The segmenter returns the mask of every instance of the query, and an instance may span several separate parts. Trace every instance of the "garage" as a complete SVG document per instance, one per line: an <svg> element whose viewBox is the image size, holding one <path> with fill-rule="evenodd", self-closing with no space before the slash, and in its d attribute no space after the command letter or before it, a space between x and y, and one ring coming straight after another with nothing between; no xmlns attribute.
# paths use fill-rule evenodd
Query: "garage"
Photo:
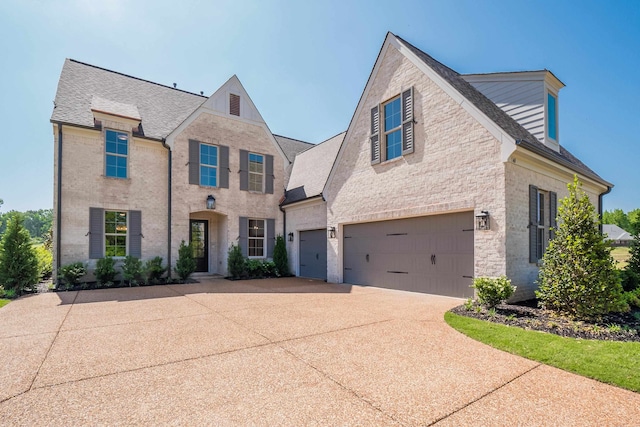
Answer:
<svg viewBox="0 0 640 427"><path fill-rule="evenodd" d="M347 225L343 227L344 283L373 286L417 292L458 297L473 297L472 280L474 269L474 217L472 212L459 213Z"/></svg>
<svg viewBox="0 0 640 427"><path fill-rule="evenodd" d="M327 276L327 235L326 229L318 229L320 230L301 231L299 234L300 240L299 245L299 277L305 277L326 280Z"/></svg>

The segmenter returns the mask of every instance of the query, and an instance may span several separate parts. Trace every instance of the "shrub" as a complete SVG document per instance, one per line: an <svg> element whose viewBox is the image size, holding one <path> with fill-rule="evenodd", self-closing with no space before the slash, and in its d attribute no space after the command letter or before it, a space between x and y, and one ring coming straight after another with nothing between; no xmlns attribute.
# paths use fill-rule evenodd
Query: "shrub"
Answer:
<svg viewBox="0 0 640 427"><path fill-rule="evenodd" d="M86 275L87 271L85 265L81 262L77 262L75 263L69 264L61 267L59 271L59 277L64 283L65 289L69 289L74 287L78 285L82 276Z"/></svg>
<svg viewBox="0 0 640 427"><path fill-rule="evenodd" d="M265 277L279 277L280 275L277 267L274 261L263 261L261 264L262 275Z"/></svg>
<svg viewBox="0 0 640 427"><path fill-rule="evenodd" d="M614 311L623 311L629 308L622 298L622 289L610 248L605 242L598 229L599 221L587 194L581 188L581 184L575 176L573 183L568 184L569 195L561 201L558 211L560 220L556 236L550 243L543 257L543 264L539 274L539 289L535 294L544 308L581 318L595 317Z"/></svg>
<svg viewBox="0 0 640 427"><path fill-rule="evenodd" d="M628 264L622 272L621 276L623 289L626 291L631 291L640 287L640 232L635 234L630 249L630 257L628 261Z"/></svg>
<svg viewBox="0 0 640 427"><path fill-rule="evenodd" d="M28 287L39 282L39 275L38 262L35 251L31 243L31 238L29 233L23 225L24 219L21 214L16 213L11 216L8 221L6 230L0 242L0 284L7 290L13 289L19 294Z"/></svg>
<svg viewBox="0 0 640 427"><path fill-rule="evenodd" d="M631 307L640 308L640 287L633 290L626 292L623 293L623 298L626 303Z"/></svg>
<svg viewBox="0 0 640 427"><path fill-rule="evenodd" d="M0 289L0 298L12 299L16 298L17 295L15 289L11 289L5 290L1 288Z"/></svg>
<svg viewBox="0 0 640 427"><path fill-rule="evenodd" d="M245 266L245 261L241 249L238 245L232 244L228 252L227 267L229 276L235 279L239 278L243 275Z"/></svg>
<svg viewBox="0 0 640 427"><path fill-rule="evenodd" d="M95 274L98 283L107 287L113 285L117 272L115 268L115 260L111 257L107 256L98 260L96 265Z"/></svg>
<svg viewBox="0 0 640 427"><path fill-rule="evenodd" d="M275 265L276 271L276 275L281 276L289 276L289 272L288 259L285 241L282 235L278 235L276 238L276 241L274 249L273 261Z"/></svg>
<svg viewBox="0 0 640 427"><path fill-rule="evenodd" d="M252 278L263 277L262 261L255 259L247 259L245 265L245 270L249 277Z"/></svg>
<svg viewBox="0 0 640 427"><path fill-rule="evenodd" d="M180 279L184 281L188 279L191 274L196 270L196 261L193 255L193 249L190 243L186 246L184 240L180 243L179 252L179 256L176 262L175 270L180 278Z"/></svg>
<svg viewBox="0 0 640 427"><path fill-rule="evenodd" d="M130 286L137 286L142 277L143 269L142 261L136 257L130 256L126 256L123 264L122 271L124 280L127 281Z"/></svg>
<svg viewBox="0 0 640 427"><path fill-rule="evenodd" d="M162 275L168 270L162 266L163 258L159 256L153 258L146 261L145 266L146 279L148 284L156 284L160 283Z"/></svg>
<svg viewBox="0 0 640 427"><path fill-rule="evenodd" d="M38 269L41 279L45 279L49 278L52 274L53 266L53 257L51 251L47 249L46 245L40 245L35 247L35 251L38 264Z"/></svg>
<svg viewBox="0 0 640 427"><path fill-rule="evenodd" d="M474 279L472 287L477 290L478 301L483 305L492 308L506 300L512 296L516 288L515 286L511 285L511 281L504 276L496 278L480 277Z"/></svg>

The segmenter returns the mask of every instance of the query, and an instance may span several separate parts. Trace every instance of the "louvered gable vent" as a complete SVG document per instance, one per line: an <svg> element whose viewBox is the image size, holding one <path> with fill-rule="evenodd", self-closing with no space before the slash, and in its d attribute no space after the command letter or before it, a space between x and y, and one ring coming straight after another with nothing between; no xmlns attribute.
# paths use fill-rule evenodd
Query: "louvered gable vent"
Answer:
<svg viewBox="0 0 640 427"><path fill-rule="evenodd" d="M240 116L240 96L235 94L230 94L230 113L231 115Z"/></svg>

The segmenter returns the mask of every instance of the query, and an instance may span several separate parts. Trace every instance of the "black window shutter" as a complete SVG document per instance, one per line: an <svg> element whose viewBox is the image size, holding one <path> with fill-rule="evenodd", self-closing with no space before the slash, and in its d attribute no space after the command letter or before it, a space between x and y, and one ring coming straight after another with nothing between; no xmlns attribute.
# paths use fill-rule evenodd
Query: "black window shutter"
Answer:
<svg viewBox="0 0 640 427"><path fill-rule="evenodd" d="M103 257L104 251L104 216L102 208L90 208L89 229L89 259L98 259Z"/></svg>
<svg viewBox="0 0 640 427"><path fill-rule="evenodd" d="M273 164L274 160L272 155L265 155L265 193L269 194L273 194L274 190L274 177Z"/></svg>
<svg viewBox="0 0 640 427"><path fill-rule="evenodd" d="M200 145L199 141L189 139L189 144L189 184L199 185L200 181L199 172L200 157L199 159L200 151Z"/></svg>
<svg viewBox="0 0 640 427"><path fill-rule="evenodd" d="M529 188L529 250L529 263L538 263L537 248L537 230L538 222L537 224L538 206L537 202L538 194L538 189L535 185L530 185Z"/></svg>
<svg viewBox="0 0 640 427"><path fill-rule="evenodd" d="M248 191L248 168L249 170L248 161L248 151L244 150L240 150L240 168L239 172L240 176L240 191Z"/></svg>
<svg viewBox="0 0 640 427"><path fill-rule="evenodd" d="M557 193L551 191L549 194L549 224L549 238L554 240L555 236L555 231L557 227Z"/></svg>
<svg viewBox="0 0 640 427"><path fill-rule="evenodd" d="M412 87L402 93L401 99L402 107L402 154L404 155L414 153L414 135L413 94L413 87Z"/></svg>
<svg viewBox="0 0 640 427"><path fill-rule="evenodd" d="M219 146L219 164L218 168L219 172L219 179L218 188L229 188L229 146Z"/></svg>
<svg viewBox="0 0 640 427"><path fill-rule="evenodd" d="M380 163L381 159L381 155L379 131L380 120L379 119L379 106L377 105L371 109L371 135L370 139L371 145L371 164L376 164Z"/></svg>
<svg viewBox="0 0 640 427"><path fill-rule="evenodd" d="M267 219L266 222L267 231L266 229L267 245L267 258L273 258L273 254L275 245L275 219Z"/></svg>
<svg viewBox="0 0 640 427"><path fill-rule="evenodd" d="M141 216L141 211L129 211L129 226L128 230L129 246L129 255L137 258L141 258L142 247L141 249L142 241Z"/></svg>
<svg viewBox="0 0 640 427"><path fill-rule="evenodd" d="M239 245L242 252L243 256L248 256L248 217L239 217Z"/></svg>

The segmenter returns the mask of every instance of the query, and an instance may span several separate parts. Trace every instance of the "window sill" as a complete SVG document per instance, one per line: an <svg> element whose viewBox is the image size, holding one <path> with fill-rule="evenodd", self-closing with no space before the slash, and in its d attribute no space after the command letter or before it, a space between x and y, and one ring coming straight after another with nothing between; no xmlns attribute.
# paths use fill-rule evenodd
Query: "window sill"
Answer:
<svg viewBox="0 0 640 427"><path fill-rule="evenodd" d="M396 162L400 162L400 161L404 160L404 156L402 154L401 156L393 158L393 159L383 161L378 164L381 165L385 165L392 164Z"/></svg>
<svg viewBox="0 0 640 427"><path fill-rule="evenodd" d="M102 174L103 178L111 180L119 181L124 182L130 182L131 180L131 178L124 178L112 177L104 175L103 176Z"/></svg>

